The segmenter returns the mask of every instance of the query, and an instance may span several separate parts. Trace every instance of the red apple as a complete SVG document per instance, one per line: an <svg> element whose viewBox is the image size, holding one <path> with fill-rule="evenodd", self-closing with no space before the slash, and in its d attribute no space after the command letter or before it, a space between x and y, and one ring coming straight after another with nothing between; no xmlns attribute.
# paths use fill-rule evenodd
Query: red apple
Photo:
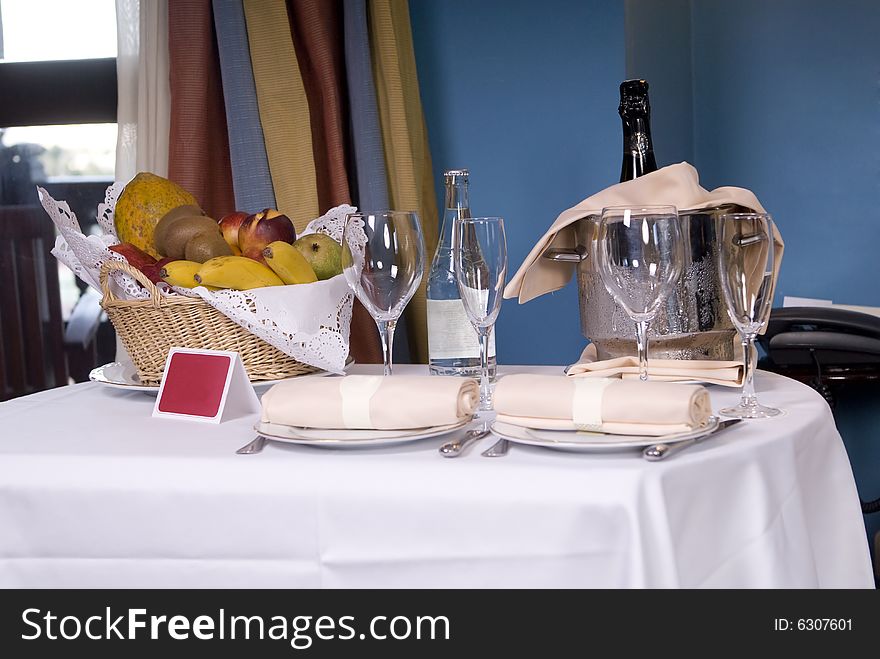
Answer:
<svg viewBox="0 0 880 659"><path fill-rule="evenodd" d="M267 266L265 259L263 255L263 248L250 247L241 254L242 256L258 261L263 264Z"/></svg>
<svg viewBox="0 0 880 659"><path fill-rule="evenodd" d="M221 233L226 241L234 251L238 248L239 232L241 224L249 217L249 213L242 211L236 211L223 217L219 223Z"/></svg>
<svg viewBox="0 0 880 659"><path fill-rule="evenodd" d="M238 245L244 255L262 261L261 251L269 244L279 240L290 243L295 242L296 234L292 221L285 215L274 209L265 209L257 213L249 216L242 222L238 232Z"/></svg>

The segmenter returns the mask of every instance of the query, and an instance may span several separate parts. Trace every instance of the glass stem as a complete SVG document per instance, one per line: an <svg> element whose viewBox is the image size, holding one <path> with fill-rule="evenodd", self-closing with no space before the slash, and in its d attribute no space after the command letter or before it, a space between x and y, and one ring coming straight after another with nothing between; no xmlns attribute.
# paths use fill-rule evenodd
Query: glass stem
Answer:
<svg viewBox="0 0 880 659"><path fill-rule="evenodd" d="M380 321L376 320L379 331L383 351L384 369L384 375L388 376L392 375L392 358L393 338L397 320L385 321Z"/></svg>
<svg viewBox="0 0 880 659"><path fill-rule="evenodd" d="M741 405L745 407L755 407L757 403L754 386L754 359L755 355L754 336L742 337L742 342L744 357L744 380L742 394Z"/></svg>
<svg viewBox="0 0 880 659"><path fill-rule="evenodd" d="M647 321L637 321L636 325L640 380L644 381L648 380L648 338L647 333L648 329L648 325Z"/></svg>
<svg viewBox="0 0 880 659"><path fill-rule="evenodd" d="M480 388L481 410L492 410L492 394L490 386L489 363L489 339L491 331L491 327L487 328L479 328L478 332L480 336L480 347L481 367Z"/></svg>

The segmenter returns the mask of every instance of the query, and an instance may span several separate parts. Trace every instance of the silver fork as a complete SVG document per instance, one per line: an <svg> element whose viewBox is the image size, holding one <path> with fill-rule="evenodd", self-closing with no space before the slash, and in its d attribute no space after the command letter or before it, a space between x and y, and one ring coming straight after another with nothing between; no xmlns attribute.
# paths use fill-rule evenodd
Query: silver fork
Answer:
<svg viewBox="0 0 880 659"><path fill-rule="evenodd" d="M237 454L247 455L259 453L263 450L267 442L266 436L258 435L257 437L247 444L236 451Z"/></svg>

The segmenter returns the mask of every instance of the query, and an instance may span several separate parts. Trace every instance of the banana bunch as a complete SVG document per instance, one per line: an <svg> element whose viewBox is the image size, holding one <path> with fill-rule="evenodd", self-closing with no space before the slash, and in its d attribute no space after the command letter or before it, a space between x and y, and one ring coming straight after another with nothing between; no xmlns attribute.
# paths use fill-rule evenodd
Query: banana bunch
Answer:
<svg viewBox="0 0 880 659"><path fill-rule="evenodd" d="M167 263L160 271L161 278L170 285L185 288L193 288L199 284L195 279L196 274L203 265L196 262L184 260L176 260Z"/></svg>
<svg viewBox="0 0 880 659"><path fill-rule="evenodd" d="M269 268L256 260L241 256L221 256L210 259L203 264L194 276L195 281L199 284L211 287L247 290L269 286L283 285L283 280Z"/></svg>
<svg viewBox="0 0 880 659"><path fill-rule="evenodd" d="M311 266L302 254L292 244L282 241L276 241L271 243L263 250L262 254L267 264L285 284L299 284L317 282L318 278Z"/></svg>
<svg viewBox="0 0 880 659"><path fill-rule="evenodd" d="M268 266L252 258L240 256L219 256L202 263L186 260L178 260L167 263L161 270L162 279L173 286L192 288L199 286L205 286L212 290L225 289L246 290L268 286L310 283L318 281L317 275L305 257L292 245L284 241L277 241L270 244L263 250L262 255Z"/></svg>

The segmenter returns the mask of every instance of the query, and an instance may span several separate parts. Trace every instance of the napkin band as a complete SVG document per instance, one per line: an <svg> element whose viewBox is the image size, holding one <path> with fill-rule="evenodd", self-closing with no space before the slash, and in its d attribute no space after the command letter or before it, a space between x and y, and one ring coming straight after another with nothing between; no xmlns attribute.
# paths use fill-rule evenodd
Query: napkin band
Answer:
<svg viewBox="0 0 880 659"><path fill-rule="evenodd" d="M372 398L383 382L383 376L363 376L354 375L343 377L339 388L341 397L343 426L347 429L367 429L372 427L372 421L370 411L370 404Z"/></svg>
<svg viewBox="0 0 880 659"><path fill-rule="evenodd" d="M600 432L602 428L602 399L605 388L616 381L609 378L572 378L574 382L574 394L572 400L572 419L577 430L595 432Z"/></svg>

